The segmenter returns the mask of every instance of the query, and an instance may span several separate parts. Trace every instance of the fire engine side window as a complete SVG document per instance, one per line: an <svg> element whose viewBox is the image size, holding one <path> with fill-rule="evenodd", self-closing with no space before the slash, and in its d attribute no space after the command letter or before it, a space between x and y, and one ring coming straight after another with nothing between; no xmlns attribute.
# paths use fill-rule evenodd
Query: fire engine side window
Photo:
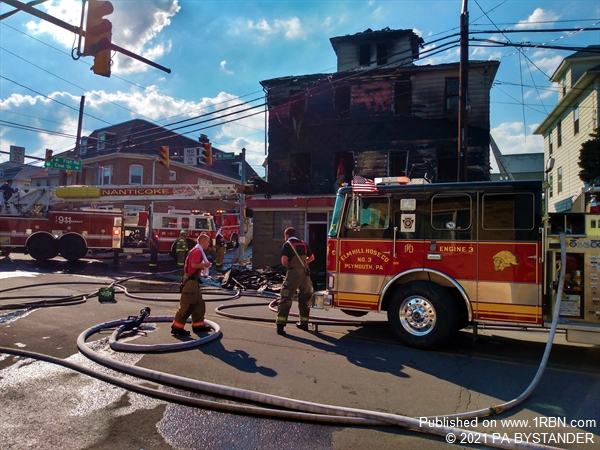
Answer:
<svg viewBox="0 0 600 450"><path fill-rule="evenodd" d="M472 233L471 219L472 217L472 198L467 194L442 194L440 195L434 195L431 201L431 223L433 230L434 238L443 239L471 239Z"/></svg>
<svg viewBox="0 0 600 450"><path fill-rule="evenodd" d="M508 240L525 240L536 239L536 236L531 233L536 228L535 217L535 198L533 193L527 192L515 193L484 194L482 197L482 229L479 234L481 239Z"/></svg>
<svg viewBox="0 0 600 450"><path fill-rule="evenodd" d="M208 223L208 219L204 218L196 218L195 221L195 228L204 230L209 229Z"/></svg>
<svg viewBox="0 0 600 450"><path fill-rule="evenodd" d="M183 218L181 218L181 228L184 229L189 229L189 218L185 217Z"/></svg>
<svg viewBox="0 0 600 450"><path fill-rule="evenodd" d="M174 217L163 217L161 227L164 228L177 228L177 219Z"/></svg>

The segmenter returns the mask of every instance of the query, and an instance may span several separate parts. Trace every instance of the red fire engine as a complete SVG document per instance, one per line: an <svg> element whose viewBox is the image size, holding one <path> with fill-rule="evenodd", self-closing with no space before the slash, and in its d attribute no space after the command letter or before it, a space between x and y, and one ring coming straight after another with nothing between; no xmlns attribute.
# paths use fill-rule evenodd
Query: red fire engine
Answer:
<svg viewBox="0 0 600 450"><path fill-rule="evenodd" d="M137 217L138 226L136 227L126 225L125 230L126 237L125 242L130 244L135 247L141 245L145 246L145 236L150 236L150 233L156 230L159 240L159 252L170 253L174 259L176 255L176 241L180 237L181 231L186 231L186 237L188 248L192 248L196 243L196 238L203 232L209 234L213 242L216 234L216 227L214 218L209 214L201 213L195 214L188 210L171 210L167 213L153 213L149 218L147 213L143 214L144 212L137 213Z"/></svg>
<svg viewBox="0 0 600 450"><path fill-rule="evenodd" d="M229 243L230 246L238 249L240 241L239 237L240 235L240 212L235 210L228 211L224 210L217 210L214 216L215 223L221 230L224 240Z"/></svg>
<svg viewBox="0 0 600 450"><path fill-rule="evenodd" d="M120 210L107 210L95 209L92 205L130 200L167 201L177 199L196 201L236 194L235 186L231 185L160 185L156 186L66 186L34 188L24 192L17 192L9 202L11 206L0 215L0 248L6 252L22 251L30 254L34 259L45 260L60 255L73 261L86 255L88 250L97 251L120 249L131 252L142 251L146 246L146 238L153 229L157 229L159 233L160 251L175 254L175 242L182 230L187 230L189 249L195 244L194 239L203 231L208 232L214 240L216 229L213 217L206 214L193 214L189 211L172 210L168 213L154 213L151 218L146 211L137 212L135 216L124 215ZM80 205L79 210L60 210L75 205Z"/></svg>
<svg viewBox="0 0 600 450"><path fill-rule="evenodd" d="M85 256L89 250L105 251L122 248L123 216L121 212L103 211L51 211L24 217L5 215L0 215L0 248L6 252L22 252L30 254L35 260L45 260L53 258L59 254L67 260L77 260Z"/></svg>
<svg viewBox="0 0 600 450"><path fill-rule="evenodd" d="M600 344L600 291L598 287L600 272L600 217L597 212L543 214L542 181L516 181L434 184L408 182L402 179L388 178L339 189L328 237L328 291L316 293L313 302L314 307L337 307L357 317L371 311L386 311L392 331L405 344L421 348L433 348L441 344L455 332L470 324L494 324L544 327L551 322L556 296L557 277L560 267L559 230L567 233L568 241L565 288L561 302L559 327L566 330L567 341Z"/></svg>

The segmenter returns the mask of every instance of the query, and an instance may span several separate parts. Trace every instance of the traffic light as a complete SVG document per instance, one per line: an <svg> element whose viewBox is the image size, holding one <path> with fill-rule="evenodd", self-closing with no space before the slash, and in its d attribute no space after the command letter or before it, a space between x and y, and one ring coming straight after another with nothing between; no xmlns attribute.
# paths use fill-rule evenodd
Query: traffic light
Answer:
<svg viewBox="0 0 600 450"><path fill-rule="evenodd" d="M46 150L44 166L47 167L51 167L52 165L52 158L53 150L47 149Z"/></svg>
<svg viewBox="0 0 600 450"><path fill-rule="evenodd" d="M212 165L212 144L210 143L203 143L201 148L202 148L201 154L199 157L199 162L203 164L210 165Z"/></svg>
<svg viewBox="0 0 600 450"><path fill-rule="evenodd" d="M168 168L169 166L169 146L160 146L160 163L164 165L164 166Z"/></svg>
<svg viewBox="0 0 600 450"><path fill-rule="evenodd" d="M112 13L114 10L112 3L108 1L92 0L88 0L88 8L86 25L84 50L83 55L88 56L94 56L94 63L92 67L93 72L102 76L110 77L111 73L110 66L110 51L112 28L112 23L102 17Z"/></svg>

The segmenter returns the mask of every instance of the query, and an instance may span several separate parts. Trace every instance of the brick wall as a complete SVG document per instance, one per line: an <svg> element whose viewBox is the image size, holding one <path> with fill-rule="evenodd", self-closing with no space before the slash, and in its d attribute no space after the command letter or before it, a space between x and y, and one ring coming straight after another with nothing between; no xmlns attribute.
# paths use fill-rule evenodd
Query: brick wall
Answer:
<svg viewBox="0 0 600 450"><path fill-rule="evenodd" d="M280 253L283 242L283 229L280 238L274 238L274 211L254 211L253 213L253 220L254 224L252 248L253 268L264 268L268 266L272 267L281 263Z"/></svg>

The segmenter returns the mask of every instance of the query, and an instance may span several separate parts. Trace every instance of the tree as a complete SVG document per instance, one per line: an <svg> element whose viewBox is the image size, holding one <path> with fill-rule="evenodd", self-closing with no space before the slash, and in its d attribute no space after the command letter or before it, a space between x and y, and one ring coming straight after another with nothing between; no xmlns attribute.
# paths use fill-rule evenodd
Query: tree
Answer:
<svg viewBox="0 0 600 450"><path fill-rule="evenodd" d="M600 185L600 128L595 128L593 132L589 135L593 138L583 143L582 144L578 165L582 169L579 173L579 178L588 185Z"/></svg>

